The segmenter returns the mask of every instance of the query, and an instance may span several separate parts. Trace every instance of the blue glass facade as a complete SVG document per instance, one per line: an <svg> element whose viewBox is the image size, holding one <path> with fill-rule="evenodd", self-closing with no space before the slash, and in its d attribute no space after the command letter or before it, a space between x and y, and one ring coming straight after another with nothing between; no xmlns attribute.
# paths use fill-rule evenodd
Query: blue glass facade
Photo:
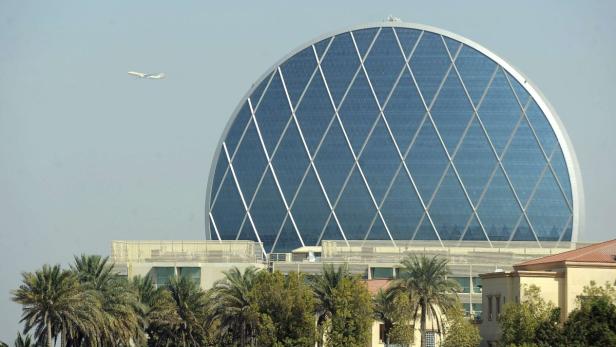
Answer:
<svg viewBox="0 0 616 347"><path fill-rule="evenodd" d="M435 31L389 24L344 32L307 45L269 71L242 102L227 129L212 172L208 192L209 236L214 239L247 239L263 241L266 252L285 252L298 247L317 245L325 239L355 240L388 240L397 245L416 240L493 241L533 241L541 245L547 241L572 241L575 203L566 152L540 102L512 70L484 54L480 46Z"/></svg>

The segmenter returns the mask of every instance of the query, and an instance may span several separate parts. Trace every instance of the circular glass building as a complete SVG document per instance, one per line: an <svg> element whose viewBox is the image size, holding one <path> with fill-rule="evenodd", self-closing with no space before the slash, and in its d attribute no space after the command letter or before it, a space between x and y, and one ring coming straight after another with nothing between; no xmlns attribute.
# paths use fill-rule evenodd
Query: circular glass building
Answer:
<svg viewBox="0 0 616 347"><path fill-rule="evenodd" d="M304 246L318 245L323 240L383 240L399 246L418 241L430 240L448 245L482 241L488 246L511 247L521 240L539 247L551 247L563 242L576 242L583 208L581 183L577 163L567 137L555 113L534 86L510 65L480 45L450 32L426 26L396 22L388 22L359 27L325 36L302 46L277 63L260 78L242 100L233 114L223 135L212 166L207 193L207 238L228 240L243 239L262 241L266 253L285 252Z"/></svg>

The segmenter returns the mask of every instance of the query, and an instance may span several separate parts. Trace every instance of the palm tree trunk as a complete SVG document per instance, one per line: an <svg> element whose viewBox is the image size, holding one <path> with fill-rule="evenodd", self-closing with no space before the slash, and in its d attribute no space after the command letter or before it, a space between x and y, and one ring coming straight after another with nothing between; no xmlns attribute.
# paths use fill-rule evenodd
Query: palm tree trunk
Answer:
<svg viewBox="0 0 616 347"><path fill-rule="evenodd" d="M241 332L240 343L242 347L245 347L245 343L246 327L246 323L244 322L242 322Z"/></svg>
<svg viewBox="0 0 616 347"><path fill-rule="evenodd" d="M53 344L52 333L51 324L48 318L48 313L45 313L45 315L44 319L47 332L47 341L48 347L54 347Z"/></svg>
<svg viewBox="0 0 616 347"><path fill-rule="evenodd" d="M422 299L421 302L421 312L420 329L421 339L420 346L422 347L426 347L426 303L424 299Z"/></svg>

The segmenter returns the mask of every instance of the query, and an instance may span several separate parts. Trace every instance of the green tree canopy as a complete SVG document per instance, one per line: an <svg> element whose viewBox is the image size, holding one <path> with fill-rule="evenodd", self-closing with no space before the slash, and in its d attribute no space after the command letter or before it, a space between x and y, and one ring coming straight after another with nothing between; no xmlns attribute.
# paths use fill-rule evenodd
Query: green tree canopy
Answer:
<svg viewBox="0 0 616 347"><path fill-rule="evenodd" d="M118 276L113 271L113 264L109 262L109 258L96 255L83 255L74 257L74 263L71 267L76 274L83 288L93 291L97 294L101 302L100 313L97 323L100 332L96 338L88 334L82 334L81 338L91 345L94 339L99 339L101 344L105 346L113 346L118 345L127 346L133 343L144 343L146 338L141 327L141 320L143 308L140 303L137 295L126 279Z"/></svg>
<svg viewBox="0 0 616 347"><path fill-rule="evenodd" d="M365 347L369 342L371 334L372 317L373 315L371 303L371 297L364 283L355 277L343 277L332 291L331 295L333 310L331 320L331 327L327 335L328 345L335 346L358 347Z"/></svg>
<svg viewBox="0 0 616 347"><path fill-rule="evenodd" d="M215 313L220 325L220 334L242 347L246 346L249 343L254 346L259 322L259 313L256 309L257 307L253 301L252 291L257 275L258 269L254 267L248 267L242 272L237 268L233 268L225 272L225 278L217 282L213 288L213 299L215 303Z"/></svg>
<svg viewBox="0 0 616 347"><path fill-rule="evenodd" d="M460 303L446 312L446 316L447 320L445 336L442 347L476 347L479 345L481 338L479 332L479 330L468 318L464 317L462 305Z"/></svg>
<svg viewBox="0 0 616 347"><path fill-rule="evenodd" d="M453 280L449 278L449 271L446 259L438 257L414 256L409 256L401 262L400 278L396 280L392 283L391 290L395 291L398 295L406 295L413 308L412 312L414 312L413 321L417 321L418 317L420 322L421 346L426 346L426 322L429 317L436 321L440 332L443 327L442 314L451 309L456 305L457 299L456 294L460 286Z"/></svg>
<svg viewBox="0 0 616 347"><path fill-rule="evenodd" d="M303 274L290 273L286 276L279 271L273 272L261 271L256 278L251 292L252 300L260 314L259 333L257 340L258 346L267 346L310 347L315 345L315 321L314 317L315 301L312 291L306 283Z"/></svg>
<svg viewBox="0 0 616 347"><path fill-rule="evenodd" d="M335 309L334 307L333 294L334 290L344 278L350 278L350 274L346 265L341 265L335 268L333 264L325 264L321 273L314 275L308 277L308 281L313 291L316 301L317 328L318 332L318 337L317 341L319 346L323 345L324 338L327 328L326 323L332 316Z"/></svg>
<svg viewBox="0 0 616 347"><path fill-rule="evenodd" d="M606 283L604 287L597 286L595 282L591 282L589 286L585 287L583 293L578 299L579 307L570 313L563 330L566 336L567 345L572 346L616 346L616 291L611 283Z"/></svg>
<svg viewBox="0 0 616 347"><path fill-rule="evenodd" d="M515 346L525 344L537 344L536 333L538 328L544 322L549 322L554 315L555 306L550 302L546 302L541 296L540 288L534 285L530 286L524 286L523 293L520 303L511 302L504 305L502 313L497 319L501 326L502 335L501 342L506 346Z"/></svg>
<svg viewBox="0 0 616 347"><path fill-rule="evenodd" d="M17 290L13 291L13 301L22 305L22 318L20 322L24 323L24 332L28 333L32 331L38 344L53 347L55 338L60 337L62 347L70 339L76 338L78 334L83 333L93 336L97 336L99 332L101 302L99 296L93 291L80 285L77 277L72 271L64 270L58 265L53 266L45 265L41 269L32 273L28 272L22 274L22 283Z"/></svg>

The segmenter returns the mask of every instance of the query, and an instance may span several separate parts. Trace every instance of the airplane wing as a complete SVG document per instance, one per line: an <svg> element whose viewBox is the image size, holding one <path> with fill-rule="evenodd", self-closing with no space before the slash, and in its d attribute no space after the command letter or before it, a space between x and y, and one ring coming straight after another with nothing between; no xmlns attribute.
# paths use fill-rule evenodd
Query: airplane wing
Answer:
<svg viewBox="0 0 616 347"><path fill-rule="evenodd" d="M134 76L141 78L147 77L146 76L146 74L144 73L132 71L129 71L128 74Z"/></svg>

